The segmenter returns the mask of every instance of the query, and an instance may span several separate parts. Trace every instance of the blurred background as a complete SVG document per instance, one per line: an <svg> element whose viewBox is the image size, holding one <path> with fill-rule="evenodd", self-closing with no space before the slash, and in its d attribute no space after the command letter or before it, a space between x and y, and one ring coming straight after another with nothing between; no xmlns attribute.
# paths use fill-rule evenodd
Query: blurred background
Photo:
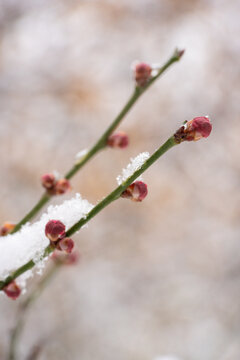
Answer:
<svg viewBox="0 0 240 360"><path fill-rule="evenodd" d="M58 203L78 192L94 204L116 187L116 177L127 164L130 158L143 151L152 152L174 132L184 120L203 115L209 115L214 127L210 138L194 143L185 143L169 152L143 175L150 194L141 204L122 199L108 207L95 218L75 237L82 259L75 267L62 269L30 310L18 349L19 359L25 359L31 347L43 341L44 345L39 359L78 360L155 360L169 354L180 360L240 360L240 285L239 172L240 90L239 86L240 26L239 18L240 2L236 0L42 0L0 0L0 121L1 187L0 224L8 220L16 222L36 203L42 192L39 179L41 174L55 170L63 174L72 164L76 153L92 145L114 118L128 98L133 88L131 65L134 60L163 64L176 47L187 49L184 57L148 90L118 128L130 134L130 146L125 150L107 150L99 154L72 179L73 194L53 200ZM10 331L15 323L20 300L15 302L0 296L0 359L5 359Z"/></svg>

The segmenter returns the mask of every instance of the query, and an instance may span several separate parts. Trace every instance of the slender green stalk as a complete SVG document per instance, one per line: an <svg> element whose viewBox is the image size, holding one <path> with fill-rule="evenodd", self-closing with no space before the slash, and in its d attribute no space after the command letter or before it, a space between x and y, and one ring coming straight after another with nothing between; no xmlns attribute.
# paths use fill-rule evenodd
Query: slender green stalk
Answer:
<svg viewBox="0 0 240 360"><path fill-rule="evenodd" d="M26 313L29 308L34 302L42 292L50 281L57 271L60 265L60 263L55 263L47 273L41 280L37 285L33 291L31 293L20 306L20 311L17 322L14 328L11 333L9 349L7 360L15 360L16 358L16 349L18 341L19 338L25 323L25 317Z"/></svg>
<svg viewBox="0 0 240 360"><path fill-rule="evenodd" d="M184 52L176 49L173 54L164 65L160 68L155 76L153 76L143 88L136 86L134 91L127 102L123 108L107 129L99 139L85 155L76 163L72 167L65 175L65 179L71 179L91 158L97 153L101 150L106 147L107 139L117 127L123 119L140 97L160 76L174 63L180 60ZM15 233L20 229L22 225L31 220L50 199L52 197L45 193L39 201L27 215L16 225L14 229L11 233Z"/></svg>
<svg viewBox="0 0 240 360"><path fill-rule="evenodd" d="M145 161L141 168L134 172L135 173L131 176L101 201L89 212L85 218L82 218L76 223L67 231L66 236L70 236L80 229L81 227L95 216L108 205L119 198L122 193L128 186L132 184L135 179L136 179L154 163L158 159L167 151L177 144L175 140L174 136L172 136L157 150ZM34 267L35 264L33 260L31 260L18 269L11 275L3 281L0 282L0 291L8 284L16 278L28 270ZM45 249L44 257L48 256L53 250L50 245Z"/></svg>

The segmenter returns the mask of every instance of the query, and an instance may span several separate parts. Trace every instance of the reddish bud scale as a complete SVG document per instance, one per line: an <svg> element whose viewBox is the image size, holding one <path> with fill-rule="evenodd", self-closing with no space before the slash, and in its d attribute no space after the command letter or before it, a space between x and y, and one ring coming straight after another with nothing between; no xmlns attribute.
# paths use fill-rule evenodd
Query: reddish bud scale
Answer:
<svg viewBox="0 0 240 360"><path fill-rule="evenodd" d="M65 234L65 226L61 221L57 220L51 220L46 224L45 229L45 233L47 237L48 237L50 241L54 242L64 238Z"/></svg>
<svg viewBox="0 0 240 360"><path fill-rule="evenodd" d="M15 227L15 224L10 223L6 222L5 222L1 228L0 226L0 236L5 236L11 232Z"/></svg>
<svg viewBox="0 0 240 360"><path fill-rule="evenodd" d="M108 146L112 147L113 148L125 148L127 147L129 143L129 139L127 134L123 132L119 132L110 136L107 141Z"/></svg>
<svg viewBox="0 0 240 360"><path fill-rule="evenodd" d="M152 68L149 64L144 63L140 63L135 66L135 76L136 84L140 87L144 87L148 82L151 78Z"/></svg>
<svg viewBox="0 0 240 360"><path fill-rule="evenodd" d="M70 238L64 238L60 240L59 240L56 245L56 248L61 251L63 251L69 254L71 253L74 247L74 241Z"/></svg>
<svg viewBox="0 0 240 360"><path fill-rule="evenodd" d="M128 187L121 195L121 197L125 198L130 199L133 201L140 202L146 197L148 193L147 186L144 182L140 181L136 181L129 186Z"/></svg>
<svg viewBox="0 0 240 360"><path fill-rule="evenodd" d="M53 189L56 183L56 179L54 175L52 174L43 174L41 178L41 182L43 187L48 190Z"/></svg>
<svg viewBox="0 0 240 360"><path fill-rule="evenodd" d="M21 289L20 288L16 283L17 282L13 281L11 282L3 288L3 290L7 296L13 300L15 300L19 297L21 293Z"/></svg>
<svg viewBox="0 0 240 360"><path fill-rule="evenodd" d="M197 117L193 119L189 121L188 121L182 126L180 128L175 134L174 136L177 143L179 143L183 141L197 141L203 138L207 138L210 134L212 130L212 125L208 117Z"/></svg>
<svg viewBox="0 0 240 360"><path fill-rule="evenodd" d="M56 195L60 195L64 194L69 191L71 190L71 186L69 180L68 180L64 178L62 179L61 179L56 182L55 189L55 193Z"/></svg>

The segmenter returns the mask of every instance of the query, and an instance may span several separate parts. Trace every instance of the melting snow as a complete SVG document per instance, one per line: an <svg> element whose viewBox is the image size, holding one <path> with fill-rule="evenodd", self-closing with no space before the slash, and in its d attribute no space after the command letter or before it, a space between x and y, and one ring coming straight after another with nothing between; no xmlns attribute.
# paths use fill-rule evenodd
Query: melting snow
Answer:
<svg viewBox="0 0 240 360"><path fill-rule="evenodd" d="M45 248L49 245L49 241L45 234L45 224L51 219L62 221L65 225L67 230L81 218L86 216L87 214L94 206L87 201L81 198L80 194L76 194L76 196L70 200L68 200L57 206L49 205L47 212L42 215L40 220L32 224L25 224L20 231L14 234L3 237L0 237L0 280L5 279L10 273L26 263L33 258L38 267L40 273L44 265L42 257ZM31 276L30 271L27 277Z"/></svg>
<svg viewBox="0 0 240 360"><path fill-rule="evenodd" d="M123 183L125 181L137 170L141 168L141 167L150 156L151 155L147 152L142 152L144 153L141 153L134 158L129 159L132 161L127 165L127 167L126 168L122 170L122 175L119 175L117 178L117 182L119 185ZM142 178L143 177L139 177L138 180L141 180Z"/></svg>

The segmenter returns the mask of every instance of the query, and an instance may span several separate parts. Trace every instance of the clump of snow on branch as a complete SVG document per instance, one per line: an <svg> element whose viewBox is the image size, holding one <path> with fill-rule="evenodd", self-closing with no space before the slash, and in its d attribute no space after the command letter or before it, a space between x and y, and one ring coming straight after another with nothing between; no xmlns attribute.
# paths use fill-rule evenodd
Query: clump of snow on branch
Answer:
<svg viewBox="0 0 240 360"><path fill-rule="evenodd" d="M126 168L122 170L122 175L117 176L117 182L119 185L123 183L125 181L136 171L140 169L145 162L150 156L151 155L147 152L142 152L144 153L141 153L134 158L129 159L132 161L127 165L127 167ZM140 177L136 180L142 180L142 177Z"/></svg>
<svg viewBox="0 0 240 360"><path fill-rule="evenodd" d="M88 153L88 149L84 149L80 151L75 155L75 158L76 164L80 162L84 156Z"/></svg>
<svg viewBox="0 0 240 360"><path fill-rule="evenodd" d="M42 270L44 263L42 256L46 247L49 245L49 241L45 234L45 226L48 221L52 219L62 221L65 225L67 230L79 220L87 215L87 214L94 206L87 201L81 198L80 194L76 194L76 196L70 200L64 201L61 205L55 206L49 206L47 212L42 215L40 220L32 224L25 224L20 231L14 234L3 237L0 237L0 280L4 280L12 272L32 259L39 267L38 272ZM28 272L28 277L31 276L31 272Z"/></svg>

